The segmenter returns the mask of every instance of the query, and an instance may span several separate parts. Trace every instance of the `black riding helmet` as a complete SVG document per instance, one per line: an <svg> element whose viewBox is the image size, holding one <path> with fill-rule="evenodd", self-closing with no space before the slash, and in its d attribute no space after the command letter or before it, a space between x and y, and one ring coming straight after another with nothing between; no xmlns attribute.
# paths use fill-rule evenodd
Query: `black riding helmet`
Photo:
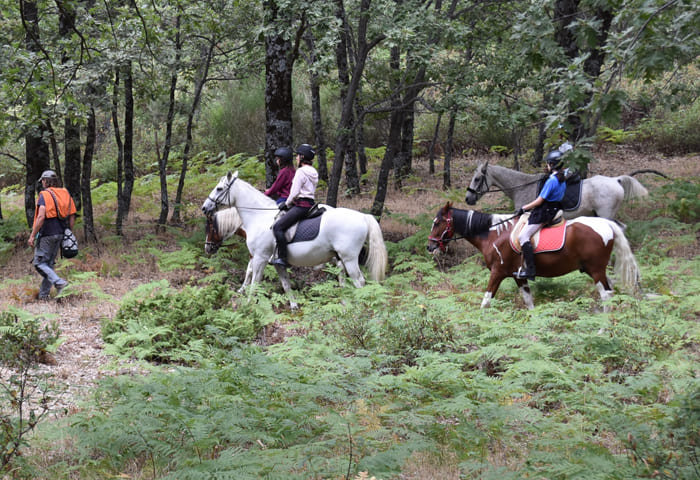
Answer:
<svg viewBox="0 0 700 480"><path fill-rule="evenodd" d="M285 164L291 164L293 157L293 153L291 149L287 147L280 147L275 150L274 155L275 157L279 157L283 162Z"/></svg>
<svg viewBox="0 0 700 480"><path fill-rule="evenodd" d="M551 166L555 170L560 168L563 164L563 158L564 154L558 150L553 150L548 153L545 158L545 162Z"/></svg>
<svg viewBox="0 0 700 480"><path fill-rule="evenodd" d="M315 156L315 152L312 146L308 144L300 144L297 148L295 153L300 154L305 163L311 163Z"/></svg>

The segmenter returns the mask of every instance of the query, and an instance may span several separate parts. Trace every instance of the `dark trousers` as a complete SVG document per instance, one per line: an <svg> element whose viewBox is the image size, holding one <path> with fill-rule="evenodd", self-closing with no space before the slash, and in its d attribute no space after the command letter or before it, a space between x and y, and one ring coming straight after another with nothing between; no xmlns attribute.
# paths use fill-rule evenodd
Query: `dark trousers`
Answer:
<svg viewBox="0 0 700 480"><path fill-rule="evenodd" d="M273 226L273 232L277 245L278 253L278 257L287 262L287 242L285 236L285 231L294 224L305 217L310 207L303 207L295 205L288 210L286 214L281 217Z"/></svg>

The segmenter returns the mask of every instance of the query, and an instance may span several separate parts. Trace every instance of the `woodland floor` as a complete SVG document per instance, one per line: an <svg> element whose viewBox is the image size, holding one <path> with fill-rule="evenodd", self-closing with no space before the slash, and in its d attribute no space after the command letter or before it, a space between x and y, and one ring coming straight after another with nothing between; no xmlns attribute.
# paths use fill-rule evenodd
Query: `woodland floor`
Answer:
<svg viewBox="0 0 700 480"><path fill-rule="evenodd" d="M86 290L75 292L59 300L37 301L36 296L40 279L31 266L32 251L26 245L26 234L18 237L15 253L3 268L4 286L0 290L0 302L3 310L12 306L45 318L53 318L57 321L64 341L49 361L40 370L53 376L61 393L54 396L50 411L54 418L79 410L81 400L87 399L96 381L105 375L135 373L138 369L128 362L118 364L104 353L100 329L100 319L114 317L118 309L117 302L128 292L140 285L166 277L174 285L181 285L206 272L178 271L163 274L155 267L133 266L119 260L120 254L128 250L129 244L138 239L138 232L153 228L149 221L132 217L129 221L134 227L116 252L102 246L94 256L83 254L73 266L76 270L97 272L96 286L115 299L115 303L97 300ZM657 170L670 177L700 178L700 155L677 157L666 157L659 154L643 154L621 147L609 147L596 153L597 160L590 166L590 173L615 176L645 169ZM416 160L414 166L416 179L405 185L404 192L390 191L385 206L390 213L401 213L411 216L434 211L444 202L441 173L432 176L428 175L427 160ZM485 159L469 158L453 162L452 187L465 192L477 161ZM414 233L413 227L390 220L381 222L386 241L395 241ZM484 211L509 207L503 194L493 193L485 196L476 207ZM353 199L339 199L339 205L359 209L372 207L373 193L367 192ZM665 184L666 179L653 174L646 173L635 176L649 189ZM696 241L694 245L671 253L681 258L693 258L700 254L700 242ZM118 274L100 275L105 255L118 264ZM456 254L450 263L455 264L462 261L472 247L464 242L464 250ZM492 162L512 168L512 159L491 158ZM644 218L644 208L635 210L635 217ZM7 376L9 371L0 369L0 376ZM101 232L107 237L110 232Z"/></svg>

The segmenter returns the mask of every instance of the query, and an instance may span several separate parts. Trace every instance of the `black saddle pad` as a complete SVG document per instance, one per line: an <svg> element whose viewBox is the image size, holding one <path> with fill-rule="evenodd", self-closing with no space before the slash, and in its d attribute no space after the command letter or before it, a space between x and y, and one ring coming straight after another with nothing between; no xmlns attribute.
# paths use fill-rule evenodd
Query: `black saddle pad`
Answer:
<svg viewBox="0 0 700 480"><path fill-rule="evenodd" d="M582 185L582 180L579 174L575 174L571 177L566 179L567 188L566 189L565 194L561 202L561 209L565 211L570 211L578 209L581 203ZM539 181L537 190L538 194L541 190L548 177L545 176Z"/></svg>
<svg viewBox="0 0 700 480"><path fill-rule="evenodd" d="M317 217L302 220L298 223L296 231L291 243L297 242L308 241L315 239L319 233L322 215L315 216Z"/></svg>

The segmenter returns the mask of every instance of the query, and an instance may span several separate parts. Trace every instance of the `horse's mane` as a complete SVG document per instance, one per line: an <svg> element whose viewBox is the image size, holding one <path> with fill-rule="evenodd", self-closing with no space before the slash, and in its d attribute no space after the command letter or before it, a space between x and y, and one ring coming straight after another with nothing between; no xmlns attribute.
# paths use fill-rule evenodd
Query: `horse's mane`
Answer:
<svg viewBox="0 0 700 480"><path fill-rule="evenodd" d="M492 216L493 215L471 210L464 210L453 208L452 211L455 230L466 236L479 235L487 235L492 223Z"/></svg>
<svg viewBox="0 0 700 480"><path fill-rule="evenodd" d="M261 200L266 201L271 204L276 204L274 200L266 195L251 184L240 178L240 177L236 179L240 186L245 188L253 194L260 198Z"/></svg>
<svg viewBox="0 0 700 480"><path fill-rule="evenodd" d="M539 178L546 176L541 173L537 173L533 174L528 173L502 166L493 164L488 164L487 169L495 170L503 175L505 174L522 178L534 179Z"/></svg>
<svg viewBox="0 0 700 480"><path fill-rule="evenodd" d="M227 208L216 212L215 216L218 229L222 234L224 236L234 232L241 227L242 221L236 208Z"/></svg>

